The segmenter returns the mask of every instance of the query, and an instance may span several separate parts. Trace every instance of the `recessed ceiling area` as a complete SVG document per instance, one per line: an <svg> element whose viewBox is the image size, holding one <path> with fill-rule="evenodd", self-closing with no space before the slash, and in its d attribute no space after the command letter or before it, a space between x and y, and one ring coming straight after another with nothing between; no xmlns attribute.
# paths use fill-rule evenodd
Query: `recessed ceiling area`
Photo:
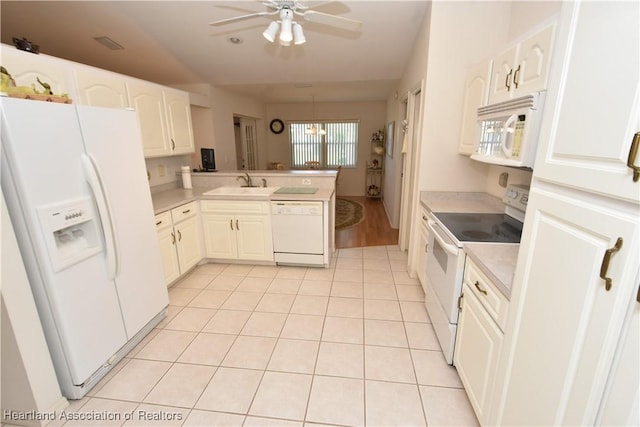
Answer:
<svg viewBox="0 0 640 427"><path fill-rule="evenodd" d="M355 1L303 2L318 12L333 14L363 22L362 31L351 31L313 22L301 21L307 42L301 45L284 46L266 41L262 34L273 17L257 17L214 27L207 24L213 21L268 10L258 1L45 1L41 2L4 0L0 3L1 41L11 46L13 37L26 38L40 47L40 52L167 85L207 83L261 99L265 102L308 102L314 93L320 102L386 100L394 90L406 66L429 4L425 1ZM107 37L124 48L119 50L108 49L96 41L95 37ZM229 38L241 39L241 43L230 43Z"/></svg>

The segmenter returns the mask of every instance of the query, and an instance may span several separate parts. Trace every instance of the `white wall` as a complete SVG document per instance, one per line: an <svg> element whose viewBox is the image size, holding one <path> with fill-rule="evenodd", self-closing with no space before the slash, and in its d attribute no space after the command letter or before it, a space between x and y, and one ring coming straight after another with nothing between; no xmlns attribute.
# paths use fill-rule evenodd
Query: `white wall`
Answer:
<svg viewBox="0 0 640 427"><path fill-rule="evenodd" d="M285 122L293 120L359 120L359 127L357 163L357 168L342 168L337 191L338 195L365 196L365 186L366 164L369 159L371 135L378 130L385 128L386 104L383 100L376 102L355 102L329 103L315 102L315 115L312 103L294 104L266 104L266 123L275 118L279 118ZM267 135L268 162L276 161L281 162L288 168L291 164L288 134L286 130L280 134L275 134L269 131ZM390 158L386 157L385 161Z"/></svg>

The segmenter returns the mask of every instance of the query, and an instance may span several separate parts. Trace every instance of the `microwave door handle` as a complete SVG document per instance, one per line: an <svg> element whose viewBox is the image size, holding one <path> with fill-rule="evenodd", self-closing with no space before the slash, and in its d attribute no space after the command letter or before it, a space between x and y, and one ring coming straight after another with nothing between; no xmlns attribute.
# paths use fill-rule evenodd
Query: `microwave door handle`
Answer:
<svg viewBox="0 0 640 427"><path fill-rule="evenodd" d="M434 228L435 222L429 220L428 219L427 224L429 228L434 235L434 237L446 251L450 253L451 255L456 256L458 255L458 247L445 242L439 234Z"/></svg>
<svg viewBox="0 0 640 427"><path fill-rule="evenodd" d="M516 122L518 116L517 114L513 114L505 121L504 126L502 133L501 144L501 148L505 156L509 159L512 155L512 148L513 132L509 138L508 130L510 125Z"/></svg>

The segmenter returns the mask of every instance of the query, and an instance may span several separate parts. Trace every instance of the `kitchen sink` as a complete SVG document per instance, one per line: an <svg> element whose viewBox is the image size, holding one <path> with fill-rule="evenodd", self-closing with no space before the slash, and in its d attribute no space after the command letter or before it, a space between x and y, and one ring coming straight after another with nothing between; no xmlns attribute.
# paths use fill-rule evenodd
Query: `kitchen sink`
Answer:
<svg viewBox="0 0 640 427"><path fill-rule="evenodd" d="M223 186L208 191L202 194L205 196L218 196L241 197L245 197L268 196L275 192L280 187L243 187L227 186Z"/></svg>

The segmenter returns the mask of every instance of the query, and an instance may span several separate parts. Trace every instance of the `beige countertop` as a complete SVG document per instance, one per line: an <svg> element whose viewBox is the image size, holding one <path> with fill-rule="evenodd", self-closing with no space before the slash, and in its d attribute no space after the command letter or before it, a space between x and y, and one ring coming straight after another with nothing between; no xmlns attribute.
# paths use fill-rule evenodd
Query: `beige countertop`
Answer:
<svg viewBox="0 0 640 427"><path fill-rule="evenodd" d="M186 189L178 188L152 193L152 200L154 213L158 214L195 200L260 200L269 201L274 200L283 201L287 200L300 201L330 201L333 194L333 189L329 189L319 188L317 192L313 194L273 194L266 196L243 196L237 197L225 195L207 196L202 194L212 189L195 187L192 189Z"/></svg>
<svg viewBox="0 0 640 427"><path fill-rule="evenodd" d="M520 244L496 243L464 243L463 248L466 254L503 294L508 300L510 297Z"/></svg>
<svg viewBox="0 0 640 427"><path fill-rule="evenodd" d="M421 205L431 212L461 212L484 213L504 213L504 203L498 198L487 193L477 192L444 192L424 191L420 193L420 201Z"/></svg>

